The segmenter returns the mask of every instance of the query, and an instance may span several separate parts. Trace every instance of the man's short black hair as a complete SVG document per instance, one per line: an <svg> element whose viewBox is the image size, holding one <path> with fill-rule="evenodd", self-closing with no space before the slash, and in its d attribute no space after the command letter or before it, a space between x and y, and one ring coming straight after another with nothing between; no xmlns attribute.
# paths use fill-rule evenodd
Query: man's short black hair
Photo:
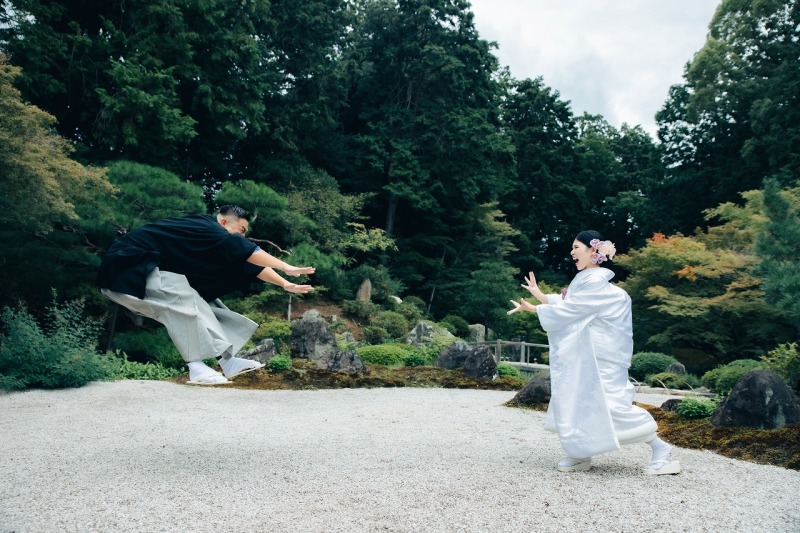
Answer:
<svg viewBox="0 0 800 533"><path fill-rule="evenodd" d="M225 205L220 207L219 214L223 216L229 215L233 215L240 219L244 219L250 221L250 213L244 209L238 206L234 205Z"/></svg>

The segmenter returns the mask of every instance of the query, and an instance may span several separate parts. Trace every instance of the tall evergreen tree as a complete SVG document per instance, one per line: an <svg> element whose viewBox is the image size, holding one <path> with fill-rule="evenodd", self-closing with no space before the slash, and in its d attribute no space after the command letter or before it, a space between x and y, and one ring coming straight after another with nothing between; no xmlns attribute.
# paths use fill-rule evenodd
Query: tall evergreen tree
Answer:
<svg viewBox="0 0 800 533"><path fill-rule="evenodd" d="M739 192L758 188L765 177L786 170L788 175L796 177L800 171L800 107L797 94L800 72L797 65L800 49L798 30L800 26L800 1L796 0L723 0L711 21L707 43L686 66L683 84L671 87L669 98L657 116L660 138L665 147L669 174L662 193L666 200L661 216L669 222L666 230L692 231L696 225L705 225L700 212L725 201L737 200Z"/></svg>
<svg viewBox="0 0 800 533"><path fill-rule="evenodd" d="M767 299L777 307L796 328L796 333L800 333L800 264L797 259L797 248L800 241L800 187L795 187L784 192L780 190L779 181L773 177L765 181L764 194L764 206L768 221L756 240L756 251L761 260L758 270L763 277L763 284Z"/></svg>

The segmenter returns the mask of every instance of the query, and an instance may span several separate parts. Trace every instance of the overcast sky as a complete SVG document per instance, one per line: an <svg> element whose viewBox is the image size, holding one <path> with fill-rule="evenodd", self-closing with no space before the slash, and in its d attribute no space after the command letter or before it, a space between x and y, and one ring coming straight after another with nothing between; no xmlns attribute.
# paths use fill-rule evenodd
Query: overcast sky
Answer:
<svg viewBox="0 0 800 533"><path fill-rule="evenodd" d="M603 115L614 127L639 124L655 138L655 114L666 100L670 85L681 83L684 66L705 43L709 22L721 0L470 0L480 38L499 44L494 53L515 79L542 77L547 86L560 92L561 99L569 101L576 117L584 112Z"/></svg>

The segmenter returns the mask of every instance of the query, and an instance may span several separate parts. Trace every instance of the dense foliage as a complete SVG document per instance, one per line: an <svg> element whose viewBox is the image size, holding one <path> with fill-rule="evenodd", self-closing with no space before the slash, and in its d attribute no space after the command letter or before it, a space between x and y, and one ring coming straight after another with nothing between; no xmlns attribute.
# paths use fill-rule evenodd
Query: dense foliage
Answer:
<svg viewBox="0 0 800 533"><path fill-rule="evenodd" d="M33 315L42 316L54 287L63 298L84 297L88 316L101 316L108 308L93 284L101 255L117 235L157 218L211 210L224 203L241 203L256 213L251 237L266 250L293 263L316 265L317 297L340 302L373 342L392 339L422 318L444 322L463 335L464 323L484 323L496 336L542 342L545 338L534 315L505 315L509 299L519 295L523 275L531 270L557 293L574 274L568 246L576 232L594 226L616 243L619 254L611 267L633 298L636 349L668 353L698 372L736 359L761 357L780 344L797 341L800 330L800 275L794 251L800 235L800 104L798 100L800 0L722 1L711 22L706 43L686 65L683 83L673 87L658 116L658 140L636 125L611 126L602 116L574 116L569 103L540 78L516 80L498 63L492 44L479 37L468 0L234 0L107 2L8 0L0 10L0 220L1 306L25 302ZM287 304L282 292L268 286L241 303L250 314ZM364 278L372 280L372 304L352 300ZM258 334L286 337L286 324L272 323Z"/></svg>

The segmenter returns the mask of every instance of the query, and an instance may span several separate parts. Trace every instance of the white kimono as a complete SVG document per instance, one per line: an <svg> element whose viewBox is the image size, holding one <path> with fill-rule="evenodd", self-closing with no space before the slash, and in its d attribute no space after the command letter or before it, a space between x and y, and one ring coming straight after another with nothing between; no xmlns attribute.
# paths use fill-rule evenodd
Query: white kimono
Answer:
<svg viewBox="0 0 800 533"><path fill-rule="evenodd" d="M620 445L649 440L655 436L657 424L648 412L632 404L635 389L628 379L633 346L632 335L631 300L626 291L608 282L615 274L604 267L586 269L578 273L570 284L564 299L559 295L548 295L548 304L536 306L542 328L548 333L550 351L551 397L544 429L558 433L562 447L571 458L584 458L619 449Z"/></svg>

